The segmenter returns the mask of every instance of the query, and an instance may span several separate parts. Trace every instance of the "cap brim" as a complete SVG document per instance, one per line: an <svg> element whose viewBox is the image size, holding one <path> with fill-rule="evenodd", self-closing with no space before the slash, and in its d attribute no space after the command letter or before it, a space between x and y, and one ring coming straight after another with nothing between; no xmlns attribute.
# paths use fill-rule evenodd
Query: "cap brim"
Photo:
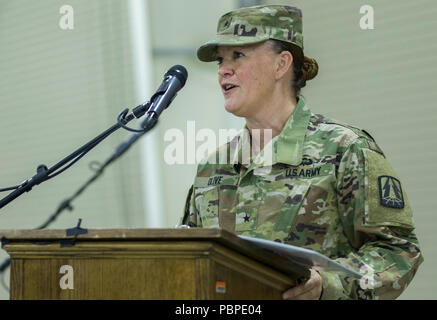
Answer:
<svg viewBox="0 0 437 320"><path fill-rule="evenodd" d="M249 36L224 35L220 35L214 40L210 41L203 45L197 50L197 55L200 61L209 62L217 60L217 46L238 46L258 43L270 39L265 36Z"/></svg>

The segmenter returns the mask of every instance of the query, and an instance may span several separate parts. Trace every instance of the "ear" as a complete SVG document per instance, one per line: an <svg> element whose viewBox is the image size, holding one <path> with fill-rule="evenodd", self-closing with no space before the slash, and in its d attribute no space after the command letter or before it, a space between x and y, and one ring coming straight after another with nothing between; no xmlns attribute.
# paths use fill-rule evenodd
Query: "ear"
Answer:
<svg viewBox="0 0 437 320"><path fill-rule="evenodd" d="M276 79L278 80L282 78L290 71L291 71L292 66L293 58L292 54L288 51L283 51L277 56L276 69Z"/></svg>

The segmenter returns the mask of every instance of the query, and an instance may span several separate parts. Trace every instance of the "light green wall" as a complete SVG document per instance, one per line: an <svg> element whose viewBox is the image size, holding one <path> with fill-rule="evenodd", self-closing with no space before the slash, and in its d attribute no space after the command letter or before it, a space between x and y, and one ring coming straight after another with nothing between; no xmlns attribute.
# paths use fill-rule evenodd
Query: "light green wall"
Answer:
<svg viewBox="0 0 437 320"><path fill-rule="evenodd" d="M303 10L305 54L318 60L320 73L302 92L312 110L366 129L377 141L401 178L414 212L414 217L425 260L412 284L400 298L407 299L435 299L437 286L433 270L437 265L435 242L434 191L436 144L433 139L437 134L435 103L437 97L436 62L437 4L432 0L404 1L299 0L295 1L263 1L270 3L295 5ZM0 188L12 185L32 176L37 165L41 163L51 165L114 123L117 114L122 108L138 105L134 98L133 69L129 38L127 7L120 1L68 1L75 11L75 30L63 31L58 26L59 8L65 1L46 0L42 3L20 0L0 0ZM237 7L239 1L185 0L149 0L150 31L152 38L154 91L166 70L176 64L183 64L189 72L188 81L170 107L163 115L156 130L162 138L167 129L178 128L185 132L187 120L196 120L196 128L240 128L244 122L226 113L223 108L223 101L217 82L217 67L215 63L202 63L196 60L195 51L199 45L213 37L218 16ZM51 228L66 228L74 225L81 217L85 228L144 227L141 184L139 180L139 149L134 147L120 161L107 169L105 176L75 202L75 210L60 217ZM32 228L43 222L63 198L72 194L92 173L87 167L91 160L103 160L129 133L120 130L65 173L24 195L0 211L0 228ZM164 206L166 226L173 227L180 215L187 191L195 175L195 165L167 165L162 160L162 181L166 196ZM373 5L375 13L375 30L360 30L360 7L365 4ZM160 140L161 155L168 145ZM0 297L7 298L0 287Z"/></svg>
<svg viewBox="0 0 437 320"><path fill-rule="evenodd" d="M51 0L40 2L20 0L0 1L0 188L15 185L34 175L38 164L51 166L114 124L119 111L127 107L138 105L141 101L134 101L132 69L127 10L121 1L68 1L74 10L74 30L62 30L59 26L59 8L66 2ZM144 217L141 199L141 184L138 179L139 163L138 148L132 148L122 160L108 167L103 176L73 202L74 212L65 211L50 227L56 229L73 227L81 217L83 228L114 228L144 226ZM39 226L55 211L62 200L70 196L94 173L87 166L93 160L104 161L129 133L120 129L89 153L70 169L53 179L38 186L0 210L0 229L27 229ZM0 286L0 297L7 298L6 294ZM3 249L0 253L1 260L7 256Z"/></svg>

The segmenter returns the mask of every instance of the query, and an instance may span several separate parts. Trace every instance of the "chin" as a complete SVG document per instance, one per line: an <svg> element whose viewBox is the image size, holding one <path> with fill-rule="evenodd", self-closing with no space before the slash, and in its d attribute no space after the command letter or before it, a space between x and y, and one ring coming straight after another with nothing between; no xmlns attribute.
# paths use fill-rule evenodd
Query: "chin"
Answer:
<svg viewBox="0 0 437 320"><path fill-rule="evenodd" d="M243 117L245 116L243 111L241 107L242 106L240 106L233 104L225 103L225 105L224 106L226 111L233 114L234 115L239 117Z"/></svg>

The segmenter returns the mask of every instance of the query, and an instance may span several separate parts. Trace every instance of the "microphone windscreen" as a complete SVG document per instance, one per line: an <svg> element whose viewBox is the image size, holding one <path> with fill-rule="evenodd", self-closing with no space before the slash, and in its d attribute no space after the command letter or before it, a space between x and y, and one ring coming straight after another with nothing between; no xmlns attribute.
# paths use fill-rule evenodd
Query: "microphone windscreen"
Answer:
<svg viewBox="0 0 437 320"><path fill-rule="evenodd" d="M175 76L181 83L181 87L183 87L185 85L188 75L187 71L185 67L181 65L176 65L174 66L168 70L165 76L172 75L170 76Z"/></svg>

